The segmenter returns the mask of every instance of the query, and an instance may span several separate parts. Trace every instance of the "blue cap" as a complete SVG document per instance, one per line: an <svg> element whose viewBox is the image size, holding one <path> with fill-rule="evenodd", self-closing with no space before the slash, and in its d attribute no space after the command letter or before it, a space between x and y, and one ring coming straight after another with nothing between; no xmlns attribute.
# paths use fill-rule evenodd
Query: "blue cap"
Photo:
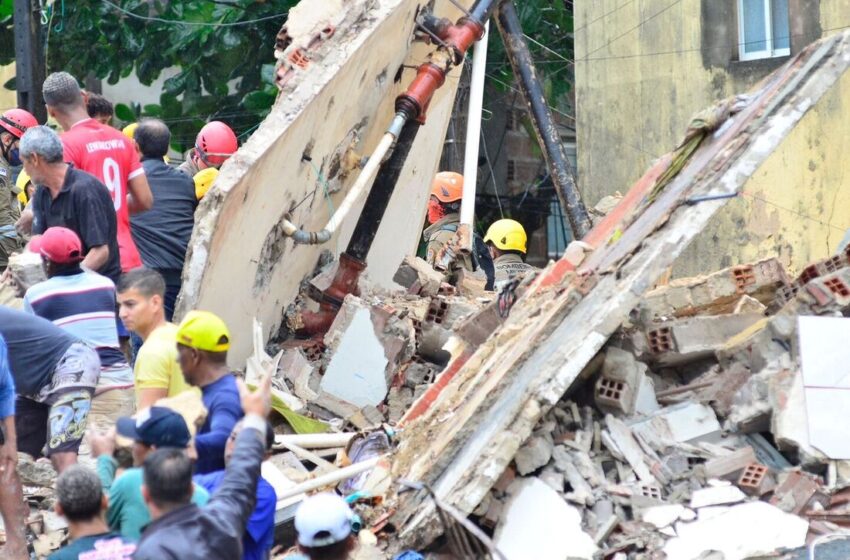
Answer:
<svg viewBox="0 0 850 560"><path fill-rule="evenodd" d="M129 417L118 418L116 432L120 435L151 446L160 447L172 447L185 448L191 439L191 435L185 421L181 415L168 408L155 406L138 411L135 418Z"/></svg>

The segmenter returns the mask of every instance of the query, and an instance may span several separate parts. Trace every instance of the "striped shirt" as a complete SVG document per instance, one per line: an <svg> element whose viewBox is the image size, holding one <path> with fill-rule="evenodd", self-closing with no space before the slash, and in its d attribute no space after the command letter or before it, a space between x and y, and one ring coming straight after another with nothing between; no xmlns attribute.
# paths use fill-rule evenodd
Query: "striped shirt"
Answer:
<svg viewBox="0 0 850 560"><path fill-rule="evenodd" d="M132 370L120 348L117 327L115 285L110 279L93 272L85 272L64 276L55 276L28 289L24 298L24 310L49 320L96 349L101 361L101 378L97 386L129 387L133 385Z"/></svg>

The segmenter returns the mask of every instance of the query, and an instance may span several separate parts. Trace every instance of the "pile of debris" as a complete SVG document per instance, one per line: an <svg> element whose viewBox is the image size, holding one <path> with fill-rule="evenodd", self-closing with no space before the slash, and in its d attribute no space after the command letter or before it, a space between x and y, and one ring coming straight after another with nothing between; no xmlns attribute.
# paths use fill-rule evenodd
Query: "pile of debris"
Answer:
<svg viewBox="0 0 850 560"><path fill-rule="evenodd" d="M801 547L816 537L843 531L850 519L846 496L850 483L850 447L841 431L842 413L850 403L843 380L848 356L840 344L850 323L842 314L850 313L850 258L844 254L810 265L792 282L775 259L729 268L704 277L680 280L649 292L583 374L579 386L547 413L473 514L481 526L494 531L495 547L509 558L592 558L598 553L615 558L654 557L663 552L670 559L703 558L707 550L723 553L718 558L745 558L781 549Z"/></svg>

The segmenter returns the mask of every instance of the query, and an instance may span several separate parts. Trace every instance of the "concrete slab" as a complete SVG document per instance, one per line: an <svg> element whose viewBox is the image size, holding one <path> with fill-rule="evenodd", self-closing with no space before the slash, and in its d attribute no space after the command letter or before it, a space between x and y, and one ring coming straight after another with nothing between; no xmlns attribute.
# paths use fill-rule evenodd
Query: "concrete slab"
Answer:
<svg viewBox="0 0 850 560"><path fill-rule="evenodd" d="M280 220L285 216L307 230L320 230L356 178L357 170L342 174L339 155L350 148L363 156L372 152L394 115L394 99L412 80L414 73L405 66L419 64L434 47L411 43L419 0L374 0L361 17L342 22L331 37L311 53L312 62L285 85L270 114L233 157L224 164L214 187L201 202L184 269L183 288L176 310L177 321L190 309L207 309L221 315L234 335L229 354L230 365L240 367L251 351L251 320L256 316L263 324L265 337L279 329L284 308L293 300L304 277L314 269L323 250L331 250L337 256L349 240L363 203L357 203L336 236L324 246L295 245L281 233ZM369 255L369 278L388 287L402 258L416 250L432 177L437 168L461 68L452 72L430 103L427 122L419 131ZM434 13L456 19L461 13L447 0L436 0ZM247 294L234 301L234 287ZM345 15L358 13L352 7Z"/></svg>
<svg viewBox="0 0 850 560"><path fill-rule="evenodd" d="M794 548L804 545L808 528L808 522L796 516L788 514L768 504L756 501L731 507L715 515L689 523L677 523L676 530L678 536L668 541L663 550L669 560L696 560L709 551L717 551L722 553L725 560L741 560L769 553L784 548Z"/></svg>
<svg viewBox="0 0 850 560"><path fill-rule="evenodd" d="M692 442L696 440L710 440L712 436L720 434L721 428L719 422L713 410L708 405L687 402L664 408L643 419L632 422L630 427L634 433L638 434L648 442L658 442L681 443Z"/></svg>
<svg viewBox="0 0 850 560"><path fill-rule="evenodd" d="M321 389L334 396L359 407L370 405L376 406L382 402L387 395L388 387L386 376L386 368L388 361L384 354L384 348L374 331L370 311L366 309L358 309L352 318L322 379Z"/></svg>
<svg viewBox="0 0 850 560"><path fill-rule="evenodd" d="M525 560L531 558L537 560L592 559L597 549L591 537L581 529L581 516L578 510L563 500L558 493L545 483L535 478L516 480L508 490L510 496L503 510L502 521L496 531L494 539L497 548L509 560Z"/></svg>

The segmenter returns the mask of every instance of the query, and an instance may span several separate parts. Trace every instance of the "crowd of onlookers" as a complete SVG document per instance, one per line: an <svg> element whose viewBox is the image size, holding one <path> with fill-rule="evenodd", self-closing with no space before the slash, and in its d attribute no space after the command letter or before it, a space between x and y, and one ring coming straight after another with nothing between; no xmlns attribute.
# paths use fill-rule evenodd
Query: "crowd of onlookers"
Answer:
<svg viewBox="0 0 850 560"><path fill-rule="evenodd" d="M6 560L30 559L25 531L28 510L16 470L19 451L52 463L57 472L56 511L68 520L70 542L50 557L57 559L268 558L273 544L277 498L273 487L260 476L260 465L270 450L275 436L267 419L270 411L270 379L265 379L255 393L244 389L226 363L232 335L220 317L206 311L189 311L179 324L171 323L197 204L214 182L218 167L239 147L235 133L224 123L211 121L199 132L195 145L179 168L169 164L170 130L161 119L144 119L121 132L111 126L113 106L101 96L84 92L72 76L60 71L45 79L43 93L49 116L63 132L40 124L29 112L15 108L0 114L0 273L6 269L11 255L24 250L40 255L46 280L25 289L22 309L0 306L0 508L7 537L0 553ZM307 500L298 515L301 552L312 558L345 558L352 545L353 515L340 497L320 496ZM189 391L196 392L207 411L203 426L190 426L180 413L156 403ZM92 460L78 463L80 453L90 454ZM13 282L6 272L1 281Z"/></svg>

